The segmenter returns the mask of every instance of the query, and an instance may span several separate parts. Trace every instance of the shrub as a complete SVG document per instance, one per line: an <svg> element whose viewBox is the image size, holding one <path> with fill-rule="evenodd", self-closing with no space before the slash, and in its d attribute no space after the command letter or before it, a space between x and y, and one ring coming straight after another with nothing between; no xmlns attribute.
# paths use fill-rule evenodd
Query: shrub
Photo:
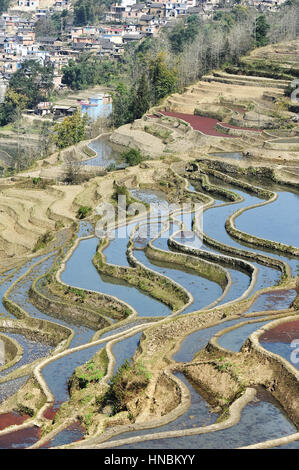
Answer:
<svg viewBox="0 0 299 470"><path fill-rule="evenodd" d="M103 401L103 405L111 404L113 408L113 414L127 410L126 404L133 398L137 396L141 391L145 389L148 384L151 377L150 373L140 361L135 362L131 359L127 359L118 370L112 379L110 390L107 392Z"/></svg>
<svg viewBox="0 0 299 470"><path fill-rule="evenodd" d="M116 169L117 168L115 163L113 163L109 164L106 168L107 173L108 172L115 171Z"/></svg>
<svg viewBox="0 0 299 470"><path fill-rule="evenodd" d="M33 252L35 252L45 247L49 242L53 240L53 235L51 232L47 231L46 233L40 236L35 245L33 249Z"/></svg>
<svg viewBox="0 0 299 470"><path fill-rule="evenodd" d="M143 158L143 157L140 151L136 149L131 149L127 151L122 153L121 156L125 161L127 163L131 166L137 165L142 162Z"/></svg>
<svg viewBox="0 0 299 470"><path fill-rule="evenodd" d="M91 207L85 206L80 206L80 207L77 212L77 218L82 219L86 218L91 213L92 209Z"/></svg>

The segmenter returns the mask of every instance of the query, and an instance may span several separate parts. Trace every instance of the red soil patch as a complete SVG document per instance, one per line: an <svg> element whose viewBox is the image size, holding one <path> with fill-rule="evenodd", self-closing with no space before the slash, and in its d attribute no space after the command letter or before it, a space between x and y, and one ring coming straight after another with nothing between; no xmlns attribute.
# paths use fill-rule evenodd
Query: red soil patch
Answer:
<svg viewBox="0 0 299 470"><path fill-rule="evenodd" d="M221 121L216 119L198 116L189 114L172 112L168 111L161 111L161 115L162 114L166 116L175 117L183 120L187 122L191 125L194 130L197 130L207 135L225 137L235 137L218 132L215 128L216 124Z"/></svg>
<svg viewBox="0 0 299 470"><path fill-rule="evenodd" d="M47 408L43 415L43 417L52 421L54 418L59 408L57 405L52 405L51 407Z"/></svg>
<svg viewBox="0 0 299 470"><path fill-rule="evenodd" d="M234 129L247 130L255 132L261 132L261 130L233 126L225 123L222 123L219 120L211 118L194 115L167 111L160 111L163 115L171 117L175 117L183 120L187 122L191 125L194 130L197 130L207 135L223 137L236 138L237 136L222 133L216 130L215 127L217 123L220 123L225 127Z"/></svg>
<svg viewBox="0 0 299 470"><path fill-rule="evenodd" d="M0 449L10 449L25 448L30 446L34 444L40 437L40 432L41 432L40 428L36 426L26 428L0 436Z"/></svg>
<svg viewBox="0 0 299 470"><path fill-rule="evenodd" d="M299 339L299 320L289 321L290 322L283 323L265 332L260 338L260 342L278 342L289 343L295 339Z"/></svg>
<svg viewBox="0 0 299 470"><path fill-rule="evenodd" d="M12 425L19 425L23 423L25 421L30 418L30 416L26 414L22 415L15 411L11 412L0 414L0 430L2 430Z"/></svg>

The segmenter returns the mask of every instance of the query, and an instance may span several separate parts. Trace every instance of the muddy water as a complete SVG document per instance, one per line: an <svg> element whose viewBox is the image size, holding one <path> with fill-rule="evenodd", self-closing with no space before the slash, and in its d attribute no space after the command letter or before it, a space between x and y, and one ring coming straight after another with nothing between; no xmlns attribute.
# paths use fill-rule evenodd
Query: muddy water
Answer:
<svg viewBox="0 0 299 470"><path fill-rule="evenodd" d="M204 278L200 277L196 271L191 269L182 268L182 266L171 263L155 261L147 258L144 252L135 250L134 256L143 264L161 274L167 276L184 287L193 295L194 299L193 303L183 311L186 313L203 308L216 300L222 293L221 287L216 283ZM169 228L161 234L159 238L154 242L154 246L157 246L164 250L169 251L167 243L168 236L178 229L178 224L171 223ZM156 194L154 195L139 190L132 193L141 200L149 203L153 203L157 202ZM177 214L176 218L184 222L186 225L191 226L193 214ZM189 241L191 236L194 240L194 233L190 231L187 238ZM154 231L150 231L153 238L155 235ZM162 228L160 223L158 228Z"/></svg>
<svg viewBox="0 0 299 470"><path fill-rule="evenodd" d="M273 447L273 449L299 449L299 440L296 440L298 441L291 442L287 444L282 445L277 447Z"/></svg>
<svg viewBox="0 0 299 470"><path fill-rule="evenodd" d="M29 376L25 376L19 378L8 381L9 382L0 383L0 404L9 397L19 390L20 387L27 381L28 377Z"/></svg>
<svg viewBox="0 0 299 470"><path fill-rule="evenodd" d="M4 413L0 414L0 431L12 425L19 425L23 423L28 419L30 418L30 416L25 414L21 414L15 411L11 411L13 412Z"/></svg>
<svg viewBox="0 0 299 470"><path fill-rule="evenodd" d="M95 353L106 346L106 343L91 347L81 351L75 352L69 355L63 357L47 365L42 371L42 373L51 391L54 396L55 400L51 408L47 410L44 416L52 420L61 404L69 399L68 386L68 381L76 367L89 361ZM116 372L126 359L130 359L136 350L140 337L142 333L140 332L115 344L112 349L115 357L115 361L114 372ZM82 437L83 428L75 424L64 430L60 433L52 440L42 447L52 447L65 444L78 440ZM78 437L78 439L73 439L73 437Z"/></svg>
<svg viewBox="0 0 299 470"><path fill-rule="evenodd" d="M130 266L126 255L127 247L129 240L131 234L134 229L140 222L133 222L124 227L116 230L113 235L114 239L110 241L109 245L105 248L103 252L105 256L107 263L120 265L126 267ZM162 225L158 223L153 223L149 227L145 226L140 228L137 232L134 238L134 242L137 248L144 248L147 242L161 230Z"/></svg>
<svg viewBox="0 0 299 470"><path fill-rule="evenodd" d="M249 274L244 271L240 270L233 269L223 263L222 265L229 273L231 277L232 281L232 285L229 290L225 297L219 302L219 305L236 299L242 295L248 288L250 284L250 278ZM180 232L174 239L186 246L190 246L193 248L198 248L207 251L206 247L199 238L195 237L190 243L190 238L185 236L185 232ZM176 252L176 250L165 245L165 249ZM188 230L188 234L190 233Z"/></svg>
<svg viewBox="0 0 299 470"><path fill-rule="evenodd" d="M225 222L228 217L241 207L245 207L262 201L255 197L234 189L234 192L244 195L245 199L243 202L222 207L216 207L205 212L203 216L203 229L206 234L211 237L229 246L232 246L238 248L246 249L245 247L231 238L225 230ZM280 278L280 272L271 268L255 263L252 263L258 266L259 270L258 279L253 292L267 286L275 284ZM216 251L216 250L209 248L205 243L203 249L210 251ZM250 249L248 247L247 250L256 252L255 248ZM271 239L271 234L267 237Z"/></svg>
<svg viewBox="0 0 299 470"><path fill-rule="evenodd" d="M178 352L174 354L173 359L178 362L190 362L194 358L195 354L205 347L211 338L218 332L222 330L227 327L233 326L244 320L242 317L238 319L232 320L224 322L209 328L205 328L201 330L196 331L188 336L181 344Z"/></svg>
<svg viewBox="0 0 299 470"><path fill-rule="evenodd" d="M23 349L23 354L20 360L15 365L0 372L0 378L5 376L22 366L48 355L53 347L49 345L36 340L32 340L21 334L5 332L6 335L16 340L20 344ZM44 257L40 256L34 258L26 263L13 274L11 278L3 282L0 286L0 299L2 303L3 296L9 287L33 265L42 259ZM0 385L0 402L2 401L1 396L1 388L3 391L3 399L11 395L16 391L14 387L10 388L9 382L6 384L4 383ZM27 293L23 291L20 299L20 306L28 311L28 306L31 305L27 297ZM5 317L16 318L8 312L2 304L2 310L4 313ZM23 279L18 285L22 289L26 283ZM7 387L8 394L4 393ZM17 381L12 383L18 383ZM31 286L32 279L30 283ZM48 270L48 263L47 268Z"/></svg>
<svg viewBox="0 0 299 470"><path fill-rule="evenodd" d="M112 329L108 331L101 335L100 339L123 332L138 325L144 324L148 323L146 319L138 319L138 320L127 323L117 328Z"/></svg>
<svg viewBox="0 0 299 470"><path fill-rule="evenodd" d="M68 386L68 381L76 367L87 362L98 351L106 346L106 342L101 345L93 346L82 351L75 352L49 364L43 369L42 373L47 383L55 398L53 405L43 415L49 419L53 419L61 404L69 399ZM126 359L130 359L136 350L140 337L142 333L140 332L115 344L112 349L115 359L114 372L116 372ZM42 448L47 448L70 443L81 439L84 434L84 430L79 423L75 423L62 431L49 442L42 446Z"/></svg>
<svg viewBox="0 0 299 470"><path fill-rule="evenodd" d="M200 436L191 436L186 438L162 439L158 442L159 448L175 448L195 448L215 448L225 446L232 447L249 444L262 440L293 433L295 428L286 418L281 409L274 403L263 397L255 403L248 405L243 412L241 422L233 428L208 435ZM91 263L99 239L92 238L81 242L69 261L65 270L62 275L62 281L83 288L95 290L114 295L126 301L135 307L140 316L147 316L154 315L158 317L169 313L168 307L121 281L105 276L100 276ZM55 397L55 403L48 415L54 416L55 411L61 403L69 399L67 385L67 381L76 367L88 361L103 345L91 347L64 357L47 365L42 372L46 381ZM200 397L200 392L185 382L191 392L202 403L195 405L193 416L193 408L189 409L186 415L182 417L182 422L176 421L167 425L165 429L181 429L212 423L216 416L210 413L205 401ZM187 338L188 342L183 342L180 351L175 355L175 359L179 361L190 360L200 348L200 344L204 346L210 337L217 331L230 325L230 321L219 326L197 332ZM126 358L130 358L136 349L141 333L114 344L113 351L116 357L115 372ZM26 447L38 439L38 431L34 428L30 428L22 435L21 430L6 436L3 448L16 447L21 446ZM127 239L119 242L117 237L117 243L105 249L108 262L127 265L126 257L124 255ZM81 438L80 431L67 429L57 436L57 441L52 440L49 446L60 445ZM213 221L217 226L216 233L213 237L218 239L226 234L225 230L220 230L220 226L227 216L219 212L218 216L214 213L209 226L213 229ZM22 303L29 284L25 281L15 295ZM151 262L149 267L164 269L166 274L183 273L179 269L173 270L167 266L154 266ZM267 268L264 282L275 282L275 277L270 275L274 270ZM276 297L274 304L280 307L290 300L288 296L283 295L283 301ZM266 306L273 305L271 300L263 298L262 303L255 305L255 310L262 305ZM167 240L161 238L156 243L164 249L168 249ZM92 230L87 226L78 233L82 236L90 234ZM251 204L254 198L246 195L245 206ZM145 448L151 448L153 443L157 443L156 439L145 443ZM231 208L233 213L240 206L235 204L221 210ZM248 277L236 271L236 276L243 276L248 283ZM82 342L86 342L89 334L82 336ZM136 251L142 258L145 253ZM188 272L184 272L182 277L187 278ZM42 312L35 312L36 316L43 315ZM31 306L30 313L34 315L34 310ZM221 208L205 212L208 214ZM230 346L234 344L235 340L231 339ZM192 282L190 278L189 285L191 291ZM82 266L84 266L84 278L82 274ZM194 290L195 298L199 290ZM212 283L206 288L209 292ZM139 448L136 443L132 448ZM141 431L137 434L149 433ZM207 300L205 291L203 297ZM162 431L162 427L157 430Z"/></svg>
<svg viewBox="0 0 299 470"><path fill-rule="evenodd" d="M288 309L295 298L297 294L295 289L290 289L286 290L282 289L276 291L264 293L260 295L257 299L247 311L248 313L253 312L263 311L270 310L277 310Z"/></svg>
<svg viewBox="0 0 299 470"><path fill-rule="evenodd" d="M116 229L114 234L115 238L110 241L109 245L105 248L103 252L105 256L107 263L116 265L115 264L128 267L130 265L127 259L126 252L129 239L131 233L134 228L137 224L137 222L129 224L125 227L123 227Z"/></svg>
<svg viewBox="0 0 299 470"><path fill-rule="evenodd" d="M90 236L94 231L94 229L92 225L89 221L85 220L80 221L80 222L78 230L77 235L78 238Z"/></svg>
<svg viewBox="0 0 299 470"><path fill-rule="evenodd" d="M245 271L233 269L223 263L222 265L230 274L232 281L232 285L225 297L219 302L219 305L236 299L242 295L246 291L250 284L250 276ZM178 218L184 222L186 230L180 232L173 238L187 247L196 248L206 251L211 251L216 252L218 251L209 249L197 235L191 230L192 226L193 214L187 216L179 216ZM167 239L163 236L163 240L158 240L154 242L154 245L165 250L176 251L175 249L168 247ZM176 225L170 229L171 233L175 232L177 227Z"/></svg>
<svg viewBox="0 0 299 470"><path fill-rule="evenodd" d="M258 249L243 242L238 242L230 237L227 233L224 226L226 218L241 207L246 207L261 201L261 200L243 191L241 191L234 186L223 182L221 179L210 177L211 184L212 183L228 189L244 197L245 201L222 208L223 212L221 211L221 207L206 211L204 214L203 227L204 231L209 234L206 230L207 227L213 227L213 221L220 225L219 240L228 245L241 248L245 250L268 255L271 257L287 262L290 266L294 275L296 275L296 270L298 266L299 259L281 255L274 253L269 249ZM280 186L270 185L260 181L254 182L257 186L277 192L279 197L283 193L292 195L291 200L297 204L292 206L292 210L298 212L298 196L294 197L294 193L282 191ZM264 238L276 241L277 235L275 239L277 223L277 220L274 225L268 224L268 230L267 234ZM296 240L296 232L294 232L295 223L294 226L291 230L291 238ZM272 206L274 204L280 199L278 198L275 202L260 207L262 208L260 209ZM239 228L238 222L243 214L236 219L236 226ZM249 231L253 228L247 227L248 231L254 235L256 233ZM251 209L243 213L248 215L252 209ZM286 197L282 200L286 204ZM212 211L217 211L213 216ZM281 232L282 228L279 228L279 233ZM248 181L251 185L253 181ZM231 207L232 211L227 210ZM209 224L206 227L205 223ZM277 217L279 219L279 213Z"/></svg>
<svg viewBox="0 0 299 470"><path fill-rule="evenodd" d="M232 286L228 294L220 303L221 304L234 300L243 294L249 286L250 280L249 275L241 270L232 269L227 266L226 267L230 274L232 279ZM262 288L273 284L279 280L280 276L280 272L271 268L256 263L252 263L258 268L258 276L257 281L253 287L251 294ZM211 252L217 253L219 251L211 248L204 243L202 239L195 235L193 240L185 237L180 234L174 238L185 245ZM225 218L221 221L216 217L212 226L216 234L210 235L214 238L221 241L221 236L224 231L226 245L230 245L229 241L233 241L226 232L224 225L222 228L221 223L225 224ZM192 224L194 216L193 214L179 216L178 218L184 222L188 234L192 233ZM201 222L204 232L207 234L205 220L206 215L213 214L213 211L217 211L221 209L225 210L232 206L216 207L203 213ZM236 247L240 248L240 244L234 243ZM231 212L233 212L239 208L237 207ZM165 239L164 241L164 246L166 246Z"/></svg>
<svg viewBox="0 0 299 470"><path fill-rule="evenodd" d="M169 314L170 310L167 306L147 295L133 286L129 285L124 281L104 275L98 273L92 263L92 259L96 251L99 240L96 237L91 239L81 241L79 245L66 265L66 269L61 276L62 281L73 286L97 291L115 296L133 306L138 312L140 316L160 316ZM84 276L82 279L82 266L84 266Z"/></svg>
<svg viewBox="0 0 299 470"><path fill-rule="evenodd" d="M150 226L145 226L140 229L136 235L135 239L137 246L144 245L146 240L148 240L158 234L161 229L161 223L155 221L155 217L161 215L167 211L166 195L162 191L142 189L144 190L131 190L131 195L136 199L151 205L151 209L150 214L144 214L143 220L130 222L126 225L118 228L111 233L113 239L110 240L108 247L104 249L104 254L106 258L106 263L115 264L123 266L130 266L128 262L126 254L128 242L131 234L133 230L136 226L145 222L151 222ZM144 212L146 209L144 205Z"/></svg>
<svg viewBox="0 0 299 470"><path fill-rule="evenodd" d="M142 332L140 332L130 337L120 341L113 345L112 351L115 358L114 373L118 370L125 361L130 359L133 355L139 343Z"/></svg>

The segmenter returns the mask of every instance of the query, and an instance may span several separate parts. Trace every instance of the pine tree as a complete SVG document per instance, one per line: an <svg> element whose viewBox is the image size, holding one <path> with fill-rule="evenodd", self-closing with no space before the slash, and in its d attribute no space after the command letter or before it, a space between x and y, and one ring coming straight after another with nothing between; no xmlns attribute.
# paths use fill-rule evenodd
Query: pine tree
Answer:
<svg viewBox="0 0 299 470"><path fill-rule="evenodd" d="M132 104L132 113L133 119L138 119L142 117L150 107L151 103L151 95L149 83L148 79L146 74L144 73L141 77L139 81L138 87Z"/></svg>

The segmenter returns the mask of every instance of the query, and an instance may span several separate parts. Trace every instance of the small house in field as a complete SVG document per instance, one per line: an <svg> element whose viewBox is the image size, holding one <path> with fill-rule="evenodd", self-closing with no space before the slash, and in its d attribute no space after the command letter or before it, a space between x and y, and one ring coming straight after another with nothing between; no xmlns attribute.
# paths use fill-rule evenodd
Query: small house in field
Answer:
<svg viewBox="0 0 299 470"><path fill-rule="evenodd" d="M53 103L51 102L41 102L37 104L36 109L36 114L38 114L41 116L43 116L47 114L50 114L52 110Z"/></svg>
<svg viewBox="0 0 299 470"><path fill-rule="evenodd" d="M54 105L52 108L55 117L67 117L72 115L77 112L78 108L77 106L61 105Z"/></svg>

